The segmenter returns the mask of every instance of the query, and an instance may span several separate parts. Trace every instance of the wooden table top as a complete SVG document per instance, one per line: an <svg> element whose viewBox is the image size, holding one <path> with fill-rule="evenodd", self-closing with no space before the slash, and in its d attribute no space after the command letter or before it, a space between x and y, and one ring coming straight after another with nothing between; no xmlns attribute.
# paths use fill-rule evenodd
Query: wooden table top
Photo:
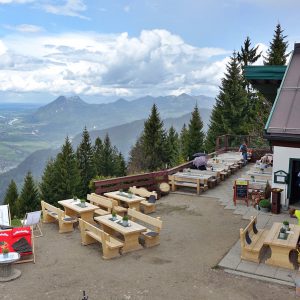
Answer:
<svg viewBox="0 0 300 300"><path fill-rule="evenodd" d="M272 245L284 247L292 249L296 249L300 233L300 227L299 225L291 224L289 225L291 233L288 234L287 240L279 239L278 238L279 233L280 229L283 225L282 223L276 222L274 222L266 238L264 243L268 245Z"/></svg>
<svg viewBox="0 0 300 300"><path fill-rule="evenodd" d="M188 173L178 172L172 175L174 175L174 176L186 178L192 178L196 179L194 178L206 179L210 179L214 176L212 175L202 174Z"/></svg>
<svg viewBox="0 0 300 300"><path fill-rule="evenodd" d="M115 221L110 220L111 217L112 219L112 215L110 213L109 215L99 216L94 218L94 220L113 229L118 232L124 235L128 234L133 233L143 232L147 230L146 227L143 226L137 223L130 220L128 221L130 226L129 227L125 227L115 222L120 221L122 221L122 217L121 216L117 216L117 220Z"/></svg>
<svg viewBox="0 0 300 300"><path fill-rule="evenodd" d="M78 213L93 211L99 208L99 207L92 204L88 202L85 202L86 206L87 207L81 207L76 204L79 204L80 202L79 200L75 201L73 200L75 199L68 199L66 200L62 200L57 202L64 207L66 207Z"/></svg>
<svg viewBox="0 0 300 300"><path fill-rule="evenodd" d="M105 196L111 198L125 202L130 203L140 202L144 200L146 200L146 198L142 197L132 194L131 193L132 198L129 198L129 196L130 194L124 192L114 191L115 192L110 192L104 193Z"/></svg>

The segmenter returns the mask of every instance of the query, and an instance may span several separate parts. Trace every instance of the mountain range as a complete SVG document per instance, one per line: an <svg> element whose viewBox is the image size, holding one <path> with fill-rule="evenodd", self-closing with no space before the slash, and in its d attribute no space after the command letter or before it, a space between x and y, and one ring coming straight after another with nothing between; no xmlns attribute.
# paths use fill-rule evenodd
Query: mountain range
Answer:
<svg viewBox="0 0 300 300"><path fill-rule="evenodd" d="M201 96L198 98L184 94L177 97L173 96L153 98L154 97L145 97L138 100L128 101L121 99L115 102L107 104L88 104L76 96L67 98L62 95L52 102L23 117L23 122L29 124L35 138L48 142L50 147L55 144L60 146L67 134L71 137L75 149L81 140L81 132L86 125L93 142L99 136L103 139L106 133L109 134L112 144L116 146L123 154L127 158L131 147L133 146L137 138L142 132L144 123L150 112L153 102L157 105L160 114L164 122L165 129L169 129L172 124L179 133L184 123L188 124L191 116L191 112L197 102L200 108L200 112L206 131L210 115L211 109L201 107ZM33 152L28 156L16 167L0 175L0 203L4 196L7 187L11 179L14 179L20 188L27 171L31 171L35 179L39 180L43 172L47 160L51 157L55 157L59 150L56 146L55 149L44 149ZM209 103L213 101L211 98L203 96L204 102ZM104 126L109 123L112 126Z"/></svg>

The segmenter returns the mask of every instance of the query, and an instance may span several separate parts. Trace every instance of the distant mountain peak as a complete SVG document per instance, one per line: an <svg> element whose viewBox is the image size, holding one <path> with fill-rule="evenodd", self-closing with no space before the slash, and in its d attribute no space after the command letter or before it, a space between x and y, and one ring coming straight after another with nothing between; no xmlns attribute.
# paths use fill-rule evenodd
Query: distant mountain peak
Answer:
<svg viewBox="0 0 300 300"><path fill-rule="evenodd" d="M76 95L68 97L62 95L60 96L52 102L60 103L58 102L63 103L72 103L87 104L87 103L83 101L80 97Z"/></svg>

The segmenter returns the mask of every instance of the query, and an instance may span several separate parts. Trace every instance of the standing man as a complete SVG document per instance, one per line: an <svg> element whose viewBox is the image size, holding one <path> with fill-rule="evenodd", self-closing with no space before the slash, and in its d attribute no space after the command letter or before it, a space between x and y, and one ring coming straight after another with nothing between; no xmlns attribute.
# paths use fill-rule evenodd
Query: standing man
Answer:
<svg viewBox="0 0 300 300"><path fill-rule="evenodd" d="M239 152L241 152L244 160L244 165L248 164L247 163L247 151L248 151L246 142L245 140L241 146L240 145Z"/></svg>

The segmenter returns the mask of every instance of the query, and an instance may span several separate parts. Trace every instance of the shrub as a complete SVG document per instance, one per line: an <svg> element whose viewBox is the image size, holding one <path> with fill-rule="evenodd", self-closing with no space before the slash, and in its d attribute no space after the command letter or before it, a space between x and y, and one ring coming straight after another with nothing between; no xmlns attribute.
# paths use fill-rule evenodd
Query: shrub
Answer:
<svg viewBox="0 0 300 300"><path fill-rule="evenodd" d="M269 200L267 199L263 199L259 202L259 206L262 208L271 208L271 204Z"/></svg>

